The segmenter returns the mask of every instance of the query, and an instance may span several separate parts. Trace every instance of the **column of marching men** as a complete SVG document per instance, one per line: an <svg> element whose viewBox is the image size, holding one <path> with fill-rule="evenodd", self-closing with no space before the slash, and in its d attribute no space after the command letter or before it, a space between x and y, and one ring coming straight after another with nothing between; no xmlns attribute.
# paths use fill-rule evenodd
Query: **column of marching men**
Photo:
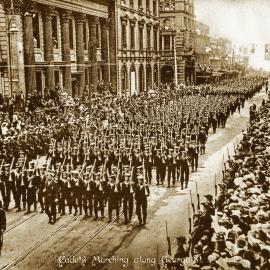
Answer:
<svg viewBox="0 0 270 270"><path fill-rule="evenodd" d="M27 214L36 209L38 202L42 212L48 215L50 223L55 223L57 213L63 215L68 214L92 216L96 219L104 217L106 208L111 222L114 209L117 220L122 209L125 222L129 222L133 216L136 201L136 212L140 224L145 224L147 215L147 198L150 194L150 185L165 185L169 188L179 184L182 189L187 188L190 172L197 171L199 155L204 153L210 127L215 134L217 127L224 128L228 117L243 106L245 101L259 91L264 82L261 78L241 80L241 88L238 81L222 86L219 92L212 88L195 95L183 95L175 90L149 98L141 97L134 97L127 99L120 99L113 96L97 98L88 105L77 108L59 110L53 114L32 114L25 117L24 129L20 130L13 129L13 133L2 136L1 146L0 181L0 194L6 210L10 208L12 195L18 212L25 209ZM7 126L2 124L2 135ZM45 156L47 162L41 164Z"/></svg>

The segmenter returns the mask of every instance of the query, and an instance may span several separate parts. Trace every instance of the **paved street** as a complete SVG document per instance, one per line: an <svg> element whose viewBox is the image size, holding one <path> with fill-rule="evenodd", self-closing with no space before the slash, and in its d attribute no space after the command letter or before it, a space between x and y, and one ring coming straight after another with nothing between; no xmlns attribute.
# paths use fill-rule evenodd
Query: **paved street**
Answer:
<svg viewBox="0 0 270 270"><path fill-rule="evenodd" d="M152 186L148 209L148 221L146 226L142 228L137 226L137 221L135 216L131 224L127 225L123 224L123 215L118 222L107 223L107 217L103 220L94 221L90 218L85 219L81 216L69 216L59 217L55 225L47 225L48 220L45 214L34 213L24 216L22 212L16 213L11 209L7 214L8 227L4 237L4 245L0 265L1 269L56 269L61 266L67 269L80 269L86 260L87 269L91 269L94 261L96 268L109 269L124 269L123 262L118 262L109 264L104 261L98 262L98 259L107 259L112 257L120 259L129 258L128 269L154 269L156 262L154 261L157 255L157 246L159 258L167 254L167 246L165 230L165 222L168 222L168 233L172 240L173 250L175 246L174 238L180 235L187 235L189 230L188 213L192 213L190 190L192 197L192 201L197 209L197 203L196 182L200 199L203 200L203 195L214 194L215 175L218 182L221 178L221 167L223 156L227 160L227 152L233 155L234 144L241 139L241 132L248 127L249 106L253 103L260 104L265 95L264 90L247 103L240 114L236 113L228 120L226 129L218 129L218 133L213 135L211 130L209 141L207 145L207 154L200 157L200 168L198 172L193 174L187 190L181 191L178 184L178 188L169 188ZM96 256L93 262L92 256ZM59 261L63 262L62 266Z"/></svg>

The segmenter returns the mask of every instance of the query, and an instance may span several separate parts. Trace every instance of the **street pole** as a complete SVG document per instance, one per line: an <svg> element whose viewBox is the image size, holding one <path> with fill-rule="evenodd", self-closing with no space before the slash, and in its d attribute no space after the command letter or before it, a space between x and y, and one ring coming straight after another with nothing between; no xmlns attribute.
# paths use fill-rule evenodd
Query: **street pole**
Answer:
<svg viewBox="0 0 270 270"><path fill-rule="evenodd" d="M12 65L12 60L11 43L11 39L10 26L11 18L8 25L8 41L9 57L9 74L10 84L10 88L11 98L13 95L13 82Z"/></svg>
<svg viewBox="0 0 270 270"><path fill-rule="evenodd" d="M174 33L174 57L175 73L175 84L177 87L178 83L178 73L177 62L176 47L176 30Z"/></svg>

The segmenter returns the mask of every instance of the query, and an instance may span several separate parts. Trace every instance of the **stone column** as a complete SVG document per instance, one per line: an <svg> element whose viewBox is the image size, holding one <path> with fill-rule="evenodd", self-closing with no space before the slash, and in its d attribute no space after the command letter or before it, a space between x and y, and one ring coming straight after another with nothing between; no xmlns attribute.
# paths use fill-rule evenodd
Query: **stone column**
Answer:
<svg viewBox="0 0 270 270"><path fill-rule="evenodd" d="M78 96L82 97L85 89L85 70L84 51L84 25L86 17L86 15L84 14L78 14L76 17L76 44L77 64L77 70L81 73L79 74L78 91Z"/></svg>
<svg viewBox="0 0 270 270"><path fill-rule="evenodd" d="M110 44L110 70L110 78L114 92L117 93L117 48L116 42L117 37L116 32L116 19L117 21L116 14L116 2L118 1L110 1L109 12L109 17L111 20L109 30L109 40L111 41Z"/></svg>
<svg viewBox="0 0 270 270"><path fill-rule="evenodd" d="M111 20L109 19L101 19L101 42L102 58L104 61L103 69L104 73L103 72L104 76L103 80L105 81L105 84L109 84L110 80L110 68L109 45L110 47L109 40L109 25Z"/></svg>
<svg viewBox="0 0 270 270"><path fill-rule="evenodd" d="M96 91L98 79L97 60L97 44L96 33L96 29L98 22L98 18L91 15L89 23L90 37L90 44L89 57L91 68L91 76L90 81L91 79L91 85L93 85L93 89L92 90ZM91 86L90 89L92 88Z"/></svg>
<svg viewBox="0 0 270 270"><path fill-rule="evenodd" d="M55 88L55 84L54 67L54 60L53 47L52 26L52 17L56 14L55 12L55 8L51 6L48 6L43 9L45 9L44 16L44 59L47 63L46 74L46 86L50 92L52 89L54 92Z"/></svg>
<svg viewBox="0 0 270 270"><path fill-rule="evenodd" d="M62 34L61 32L62 40L62 59L64 63L63 70L63 86L65 90L70 94L68 95L72 95L72 88L71 67L70 46L70 28L69 28L72 12L68 10L66 10L62 12L61 16L62 20L61 22Z"/></svg>
<svg viewBox="0 0 270 270"><path fill-rule="evenodd" d="M36 88L36 83L35 62L34 48L33 39L33 13L28 11L24 14L23 20L24 36L24 50L25 70L25 76L26 90L26 94L32 93Z"/></svg>

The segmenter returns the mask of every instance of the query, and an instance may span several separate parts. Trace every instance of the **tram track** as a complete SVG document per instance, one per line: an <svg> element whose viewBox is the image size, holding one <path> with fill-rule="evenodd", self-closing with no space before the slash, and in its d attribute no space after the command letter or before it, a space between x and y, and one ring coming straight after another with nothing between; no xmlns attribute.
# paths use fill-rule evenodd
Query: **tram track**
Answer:
<svg viewBox="0 0 270 270"><path fill-rule="evenodd" d="M2 270L6 269L10 269L10 268L15 266L22 261L30 254L36 250L41 246L47 242L56 234L61 230L66 227L73 223L73 222L77 220L78 216L79 215L76 215L68 220L63 224L61 225L55 230L51 233L45 238L44 238L31 247L22 254L15 259L13 261L6 265L1 268Z"/></svg>
<svg viewBox="0 0 270 270"><path fill-rule="evenodd" d="M23 220L17 223L13 226L4 232L4 235L10 232L18 227L24 223L30 220L34 217L39 214L39 212L35 212L35 213L31 215Z"/></svg>

